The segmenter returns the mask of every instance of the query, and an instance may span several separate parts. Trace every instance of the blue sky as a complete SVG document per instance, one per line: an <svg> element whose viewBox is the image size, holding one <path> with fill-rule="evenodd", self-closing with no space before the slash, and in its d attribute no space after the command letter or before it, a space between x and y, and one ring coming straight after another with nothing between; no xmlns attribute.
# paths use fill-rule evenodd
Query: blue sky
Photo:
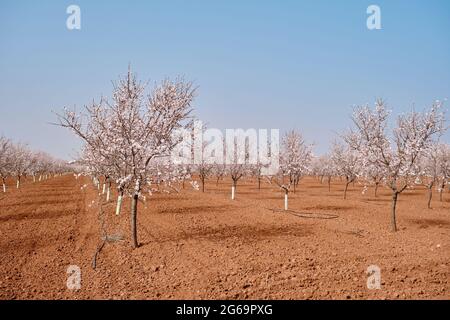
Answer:
<svg viewBox="0 0 450 320"><path fill-rule="evenodd" d="M437 99L450 98L450 2L446 0L416 1L396 0L288 1L262 0L118 1L42 1L0 0L0 133L66 159L75 154L80 142L66 130L47 124L56 120L52 110L59 111L65 106L81 106L102 95L109 96L112 88L111 81L126 72L129 62L142 80L158 81L168 76L184 75L199 86L195 107L198 116L212 128L278 128L284 130L294 128L300 130L308 140L316 144L316 154L325 153L336 132L342 131L350 124L349 115L353 104L373 103L377 97L385 98L395 114L415 108L420 110ZM381 7L382 30L368 30L366 26L366 9L371 3ZM81 7L81 30L69 31L66 27L66 8L73 3ZM450 141L448 132L443 139Z"/></svg>

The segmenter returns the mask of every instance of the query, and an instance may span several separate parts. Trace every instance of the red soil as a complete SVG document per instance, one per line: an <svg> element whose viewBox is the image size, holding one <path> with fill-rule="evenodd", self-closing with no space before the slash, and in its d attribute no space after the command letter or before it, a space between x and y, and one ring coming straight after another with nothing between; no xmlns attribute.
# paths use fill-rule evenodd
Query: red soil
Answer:
<svg viewBox="0 0 450 320"><path fill-rule="evenodd" d="M411 299L450 299L450 194L445 193L443 203L433 199L432 209L427 209L424 188L406 191L400 195L398 206L398 233L390 232L390 195L388 190L380 189L378 199L372 196L372 190L362 196L359 184L350 188L346 200L342 199L343 185L335 180L329 193L327 185L310 178L302 180L295 195L291 194L289 200L290 209L300 212L301 216L269 210L283 208L283 195L276 187L263 183L263 189L258 191L256 182L240 181L235 202L229 199L230 184L227 180L216 187L214 181L207 182L206 193L186 189L178 194L156 194L139 204L138 221L140 247L132 251L129 241L129 199L124 204L120 217L114 216L114 201L104 206L104 225L108 235L119 241L108 242L98 254L96 270L92 268L92 259L101 241L98 194L91 184L81 191L82 183L89 183L88 179L80 181L69 175L35 183L25 183L20 190L9 189L6 195L0 194L0 299L282 299ZM72 291L66 287L68 265L78 265L82 272L81 290ZM366 269L373 263L381 268L381 290L369 290L366 285L367 278ZM319 219L323 214L338 215L333 219Z"/></svg>

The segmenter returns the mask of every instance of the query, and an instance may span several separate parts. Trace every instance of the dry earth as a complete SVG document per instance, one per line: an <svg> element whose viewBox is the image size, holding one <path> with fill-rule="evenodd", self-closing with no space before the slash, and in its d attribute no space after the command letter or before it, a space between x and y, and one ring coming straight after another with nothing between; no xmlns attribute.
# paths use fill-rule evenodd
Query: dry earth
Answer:
<svg viewBox="0 0 450 320"><path fill-rule="evenodd" d="M236 201L229 200L230 182L222 180L217 188L214 181L208 181L206 193L186 188L177 194L156 194L139 204L138 221L140 248L132 250L129 243L129 202L125 202L122 215L117 217L113 214L115 203L104 204L100 214L98 191L90 184L82 190L82 184L90 182L67 175L36 183L26 182L20 190L9 189L8 193L0 196L0 299L412 299L450 299L450 193L445 192L443 203L434 198L432 210L427 209L425 192L422 187L406 191L400 197L398 207L398 233L390 232L390 195L387 189L380 190L378 198L374 198L370 189L364 196L358 183L350 188L347 201L342 199L343 185L337 180L333 182L331 192L314 178L303 179L296 193L290 195L289 207L302 215L271 211L283 207L283 195L277 188L264 182L260 191L254 181L243 181L238 185ZM73 292L66 287L68 265L79 265L82 273L81 289ZM380 266L382 283L380 290L368 290L366 269L371 265ZM91 268L93 257L102 241L101 224L112 241L105 244L96 259L96 269Z"/></svg>

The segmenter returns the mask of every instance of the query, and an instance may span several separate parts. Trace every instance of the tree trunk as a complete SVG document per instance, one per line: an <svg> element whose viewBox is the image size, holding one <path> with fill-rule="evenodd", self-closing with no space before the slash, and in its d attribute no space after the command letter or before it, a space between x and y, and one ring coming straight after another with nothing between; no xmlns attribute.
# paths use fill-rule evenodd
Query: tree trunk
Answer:
<svg viewBox="0 0 450 320"><path fill-rule="evenodd" d="M95 176L94 183L97 188L97 190L100 190L100 182Z"/></svg>
<svg viewBox="0 0 450 320"><path fill-rule="evenodd" d="M377 192L379 184L377 181L375 184L374 196L377 197Z"/></svg>
<svg viewBox="0 0 450 320"><path fill-rule="evenodd" d="M137 231L137 211L138 199L138 195L137 193L133 195L131 205L131 239L133 248L138 248Z"/></svg>
<svg viewBox="0 0 450 320"><path fill-rule="evenodd" d="M234 200L235 200L236 183L236 182L237 181L233 180L232 189L232 194L231 199Z"/></svg>
<svg viewBox="0 0 450 320"><path fill-rule="evenodd" d="M441 203L443 200L443 199L442 195L445 188L445 181L443 181L439 189L439 198Z"/></svg>
<svg viewBox="0 0 450 320"><path fill-rule="evenodd" d="M111 182L108 182L108 184L106 194L106 202L109 202L110 198L110 192L111 186Z"/></svg>
<svg viewBox="0 0 450 320"><path fill-rule="evenodd" d="M346 195L347 193L348 187L351 182L348 181L348 179L345 186L344 195L344 199L346 199Z"/></svg>
<svg viewBox="0 0 450 320"><path fill-rule="evenodd" d="M285 190L284 203L284 210L287 211L288 209L288 192L289 191Z"/></svg>
<svg viewBox="0 0 450 320"><path fill-rule="evenodd" d="M202 185L202 192L205 192L205 177L203 176L201 177Z"/></svg>
<svg viewBox="0 0 450 320"><path fill-rule="evenodd" d="M258 190L261 190L261 178L262 177L258 176Z"/></svg>
<svg viewBox="0 0 450 320"><path fill-rule="evenodd" d="M118 197L116 209L116 215L119 215L121 211L121 207L123 198L123 191L120 191Z"/></svg>
<svg viewBox="0 0 450 320"><path fill-rule="evenodd" d="M5 180L6 179L2 178L3 192L4 193L6 193L6 185Z"/></svg>
<svg viewBox="0 0 450 320"><path fill-rule="evenodd" d="M33 173L33 183L37 182L36 181L36 177Z"/></svg>
<svg viewBox="0 0 450 320"><path fill-rule="evenodd" d="M19 189L20 185L20 177L17 177L16 188Z"/></svg>
<svg viewBox="0 0 450 320"><path fill-rule="evenodd" d="M391 219L391 223L392 231L395 232L397 231L396 220L396 206L398 197L398 193L397 191L393 191L392 200L392 208Z"/></svg>
<svg viewBox="0 0 450 320"><path fill-rule="evenodd" d="M427 208L430 209L431 209L432 192L432 190L433 184L430 184L428 187L428 197Z"/></svg>
<svg viewBox="0 0 450 320"><path fill-rule="evenodd" d="M220 178L218 175L216 182L216 188L219 184L219 180Z"/></svg>
<svg viewBox="0 0 450 320"><path fill-rule="evenodd" d="M331 189L331 176L329 176L328 179L328 190L330 193Z"/></svg>

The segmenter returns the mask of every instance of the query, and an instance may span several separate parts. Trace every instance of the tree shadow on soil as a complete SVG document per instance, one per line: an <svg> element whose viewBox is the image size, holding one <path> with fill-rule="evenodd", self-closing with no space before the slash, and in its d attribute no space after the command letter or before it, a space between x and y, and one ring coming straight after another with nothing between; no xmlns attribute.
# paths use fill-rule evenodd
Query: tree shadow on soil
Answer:
<svg viewBox="0 0 450 320"><path fill-rule="evenodd" d="M430 227L434 227L445 228L450 229L450 221L441 219L408 219L407 221L414 225L418 226L420 229L424 229Z"/></svg>
<svg viewBox="0 0 450 320"><path fill-rule="evenodd" d="M150 197L148 198L148 202L153 202L170 201L178 201L189 200L188 198L180 196L181 197L171 196L158 196L154 197Z"/></svg>
<svg viewBox="0 0 450 320"><path fill-rule="evenodd" d="M192 214L211 213L215 213L215 212L219 213L228 211L235 208L235 207L230 205L212 206L208 206L204 205L206 206L183 207L179 208L166 208L158 211L158 213L165 214Z"/></svg>
<svg viewBox="0 0 450 320"><path fill-rule="evenodd" d="M309 210L307 211L313 210L317 210L336 211L344 211L354 209L354 207L348 206L342 206L324 205L316 205L314 206L307 207L302 209L305 210Z"/></svg>
<svg viewBox="0 0 450 320"><path fill-rule="evenodd" d="M199 229L186 231L173 236L161 237L158 239L154 238L156 242L160 244L170 242L198 240L205 240L215 242L222 242L231 239L244 242L255 242L280 237L305 237L313 234L311 226L301 225L293 225L278 227L270 225L259 226L243 225L237 226L227 226L216 228L206 227ZM145 246L151 242L145 242L140 245ZM148 230L145 231L149 234Z"/></svg>
<svg viewBox="0 0 450 320"><path fill-rule="evenodd" d="M72 210L66 210L62 211L58 210L46 210L42 212L26 212L10 214L0 216L0 222L11 221L20 221L26 219L55 219L72 215L76 215L78 211Z"/></svg>
<svg viewBox="0 0 450 320"><path fill-rule="evenodd" d="M26 206L30 205L34 206L51 205L64 205L76 199L72 198L65 198L67 199L50 200L30 201L26 201L9 204L3 204L5 205L0 204L0 208L8 208L21 206L26 205Z"/></svg>

